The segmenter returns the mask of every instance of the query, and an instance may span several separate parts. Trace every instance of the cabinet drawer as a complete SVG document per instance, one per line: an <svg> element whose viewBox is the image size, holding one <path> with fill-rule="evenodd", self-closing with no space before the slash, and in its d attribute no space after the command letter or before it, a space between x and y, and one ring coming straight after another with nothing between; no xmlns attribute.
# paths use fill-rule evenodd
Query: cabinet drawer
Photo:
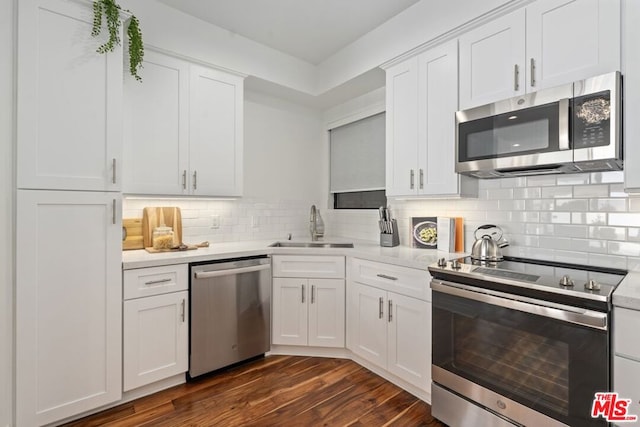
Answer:
<svg viewBox="0 0 640 427"><path fill-rule="evenodd" d="M345 260L344 256L309 256L293 255L289 256L283 255L273 256L273 277L319 278L345 278Z"/></svg>
<svg viewBox="0 0 640 427"><path fill-rule="evenodd" d="M623 355L640 360L640 343L637 338L637 328L640 323L640 311L622 308L614 306L613 316L614 353Z"/></svg>
<svg viewBox="0 0 640 427"><path fill-rule="evenodd" d="M430 301L431 299L430 281L431 277L428 271L411 268L353 258L351 262L351 280L364 284L372 286L404 295Z"/></svg>
<svg viewBox="0 0 640 427"><path fill-rule="evenodd" d="M124 300L174 292L188 289L188 264L181 264L175 265L127 270L124 271Z"/></svg>

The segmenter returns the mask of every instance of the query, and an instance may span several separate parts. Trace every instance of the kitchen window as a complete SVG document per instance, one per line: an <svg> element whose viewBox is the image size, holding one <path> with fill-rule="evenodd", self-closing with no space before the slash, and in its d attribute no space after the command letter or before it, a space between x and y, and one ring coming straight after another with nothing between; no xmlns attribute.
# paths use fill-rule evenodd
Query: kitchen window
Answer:
<svg viewBox="0 0 640 427"><path fill-rule="evenodd" d="M335 209L376 209L380 206L386 206L385 183L385 113L380 113L330 130L330 191L333 196Z"/></svg>

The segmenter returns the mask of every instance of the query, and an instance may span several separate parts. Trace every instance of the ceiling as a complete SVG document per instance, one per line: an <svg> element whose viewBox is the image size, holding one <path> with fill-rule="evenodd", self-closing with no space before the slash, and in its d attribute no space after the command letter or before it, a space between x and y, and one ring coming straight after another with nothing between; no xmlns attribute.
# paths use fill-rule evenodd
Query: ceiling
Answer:
<svg viewBox="0 0 640 427"><path fill-rule="evenodd" d="M252 40L316 65L320 63L341 49L420 0L272 0L159 0L160 2Z"/></svg>

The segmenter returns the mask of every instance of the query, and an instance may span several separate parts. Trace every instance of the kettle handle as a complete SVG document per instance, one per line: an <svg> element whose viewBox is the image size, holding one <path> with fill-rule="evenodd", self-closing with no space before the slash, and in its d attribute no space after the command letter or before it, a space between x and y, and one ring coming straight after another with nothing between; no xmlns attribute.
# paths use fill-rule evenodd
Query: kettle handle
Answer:
<svg viewBox="0 0 640 427"><path fill-rule="evenodd" d="M487 224L480 226L476 229L479 230L493 228L499 228L495 225L491 224Z"/></svg>
<svg viewBox="0 0 640 427"><path fill-rule="evenodd" d="M495 241L499 241L502 237L503 235L503 231L500 227L493 224L487 224L479 226L476 230L475 229L474 235L477 240L486 236L490 238ZM478 231L482 230L491 229L493 228L499 231L499 235L498 237L494 239L491 235L487 234L483 234L482 236L478 237Z"/></svg>

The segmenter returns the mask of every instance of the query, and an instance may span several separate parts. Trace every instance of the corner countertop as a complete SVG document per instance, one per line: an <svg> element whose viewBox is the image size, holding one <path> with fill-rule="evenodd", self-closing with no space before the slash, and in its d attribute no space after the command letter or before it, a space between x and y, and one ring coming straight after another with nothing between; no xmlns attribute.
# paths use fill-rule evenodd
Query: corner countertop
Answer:
<svg viewBox="0 0 640 427"><path fill-rule="evenodd" d="M640 271L630 271L619 285L614 292L612 301L614 306L631 309L640 310Z"/></svg>
<svg viewBox="0 0 640 427"><path fill-rule="evenodd" d="M427 270L428 266L443 257L452 259L462 254L449 253L426 249L419 249L403 246L399 246L391 248L378 246L380 245L374 242L358 241L341 239L326 239L322 242L337 243L353 243L355 248L293 248L269 247L278 240L250 241L211 244L208 248L202 248L181 252L149 253L144 250L135 250L123 251L123 270L176 264L180 264L259 255L341 255L355 257L407 267ZM309 242L304 240L295 240L299 242Z"/></svg>

